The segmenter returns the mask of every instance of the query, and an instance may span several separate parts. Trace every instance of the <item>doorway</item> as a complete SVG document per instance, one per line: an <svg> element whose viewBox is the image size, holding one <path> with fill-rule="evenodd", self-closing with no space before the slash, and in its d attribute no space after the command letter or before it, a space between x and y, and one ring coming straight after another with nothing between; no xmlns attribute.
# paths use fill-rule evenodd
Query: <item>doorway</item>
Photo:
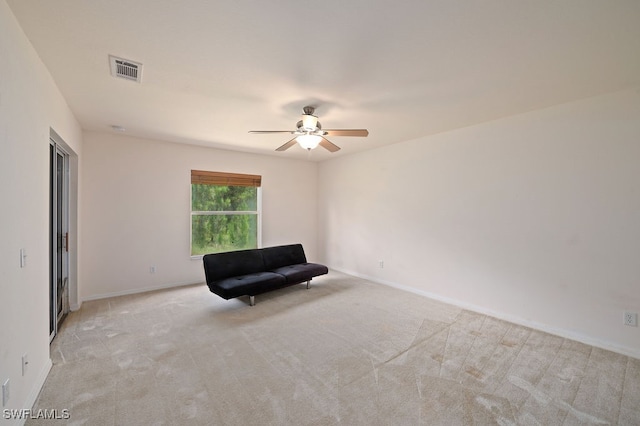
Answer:
<svg viewBox="0 0 640 426"><path fill-rule="evenodd" d="M50 143L50 278L49 286L50 314L50 342L54 339L69 310L69 155L51 138Z"/></svg>

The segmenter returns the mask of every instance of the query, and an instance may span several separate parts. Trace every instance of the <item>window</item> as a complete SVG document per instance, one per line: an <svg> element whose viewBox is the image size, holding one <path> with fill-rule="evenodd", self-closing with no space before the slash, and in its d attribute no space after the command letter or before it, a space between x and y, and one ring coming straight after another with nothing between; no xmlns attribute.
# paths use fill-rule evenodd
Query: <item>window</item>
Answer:
<svg viewBox="0 0 640 426"><path fill-rule="evenodd" d="M260 240L260 194L261 176L192 170L191 175L191 256L197 256L205 254L244 249L258 248Z"/></svg>

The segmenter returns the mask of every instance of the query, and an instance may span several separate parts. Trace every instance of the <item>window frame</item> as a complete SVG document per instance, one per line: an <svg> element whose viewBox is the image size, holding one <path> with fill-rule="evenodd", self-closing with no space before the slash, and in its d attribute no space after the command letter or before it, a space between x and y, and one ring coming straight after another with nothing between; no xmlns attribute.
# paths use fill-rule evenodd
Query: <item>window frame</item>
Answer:
<svg viewBox="0 0 640 426"><path fill-rule="evenodd" d="M207 171L195 170L191 170L190 195L189 236L189 248L191 260L201 260L205 254L191 254L193 243L193 216L230 215L257 215L256 234L256 240L257 248L262 248L262 195L261 176L232 173ZM217 186L251 186L256 188L256 210L240 211L193 211L193 204L192 193L194 184L205 184Z"/></svg>

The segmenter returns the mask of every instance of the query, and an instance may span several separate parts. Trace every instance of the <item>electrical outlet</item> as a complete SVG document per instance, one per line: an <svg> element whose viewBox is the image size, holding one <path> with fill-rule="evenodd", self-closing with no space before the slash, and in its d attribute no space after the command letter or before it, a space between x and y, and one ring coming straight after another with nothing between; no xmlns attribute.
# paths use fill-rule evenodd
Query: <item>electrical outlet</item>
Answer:
<svg viewBox="0 0 640 426"><path fill-rule="evenodd" d="M385 261L381 260L379 262L379 268L382 268L380 269L384 268L384 262Z"/></svg>
<svg viewBox="0 0 640 426"><path fill-rule="evenodd" d="M629 326L637 327L638 325L638 316L636 312L632 312L626 311L623 314L623 324Z"/></svg>
<svg viewBox="0 0 640 426"><path fill-rule="evenodd" d="M29 362L28 359L28 355L26 352L22 357L22 376L25 376L27 372Z"/></svg>
<svg viewBox="0 0 640 426"><path fill-rule="evenodd" d="M156 266L151 266L150 268L150 272L151 274L155 274L156 270Z"/></svg>
<svg viewBox="0 0 640 426"><path fill-rule="evenodd" d="M6 406L10 398L10 380L6 379L2 386L2 396L3 406Z"/></svg>

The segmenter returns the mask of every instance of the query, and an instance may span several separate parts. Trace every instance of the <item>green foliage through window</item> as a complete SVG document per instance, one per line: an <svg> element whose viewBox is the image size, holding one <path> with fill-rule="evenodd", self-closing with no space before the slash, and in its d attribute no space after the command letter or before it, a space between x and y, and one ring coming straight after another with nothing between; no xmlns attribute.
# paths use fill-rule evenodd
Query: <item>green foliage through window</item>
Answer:
<svg viewBox="0 0 640 426"><path fill-rule="evenodd" d="M231 186L204 184L192 184L191 243L191 255L198 255L243 249L258 248L258 188L250 186Z"/></svg>

